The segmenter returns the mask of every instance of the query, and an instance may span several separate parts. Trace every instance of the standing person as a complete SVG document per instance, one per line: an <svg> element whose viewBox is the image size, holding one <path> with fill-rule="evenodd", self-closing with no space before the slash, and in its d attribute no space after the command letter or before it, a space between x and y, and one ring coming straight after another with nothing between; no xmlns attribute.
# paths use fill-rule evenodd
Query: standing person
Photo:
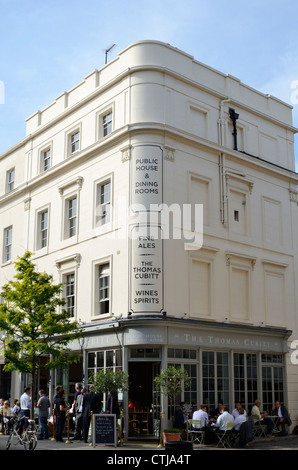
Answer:
<svg viewBox="0 0 298 470"><path fill-rule="evenodd" d="M49 398L45 395L44 389L40 389L42 390L39 390L39 397L40 397L38 401L37 406L39 413L39 432L38 436L39 440L45 439L49 439L48 417L49 411L50 406L51 406Z"/></svg>
<svg viewBox="0 0 298 470"><path fill-rule="evenodd" d="M20 400L21 418L25 419L21 420L19 430L19 434L21 434L23 428L25 425L25 430L28 426L28 419L30 418L31 400L30 394L31 392L31 387L25 387L24 393L21 395Z"/></svg>
<svg viewBox="0 0 298 470"><path fill-rule="evenodd" d="M57 385L55 388L55 392L56 392L53 398L53 413L55 417L56 415L56 402L59 397L59 393L62 389L63 387L61 385ZM53 423L54 431L54 435L56 435L57 429L57 418L56 421L54 417L53 416L54 421Z"/></svg>
<svg viewBox="0 0 298 470"><path fill-rule="evenodd" d="M116 414L117 418L119 418L120 414L119 404L118 397L118 393L114 391L112 391L108 394L105 406L105 412L108 414Z"/></svg>
<svg viewBox="0 0 298 470"><path fill-rule="evenodd" d="M81 394L82 386L80 383L76 383L75 386L75 390L76 390L75 392L73 405L75 406L76 401L78 396Z"/></svg>
<svg viewBox="0 0 298 470"><path fill-rule="evenodd" d="M280 401L275 401L275 405L273 408L273 415L278 416L278 427L282 428L281 429L281 433L280 431L279 435L287 435L285 425L291 426L292 422L289 416L288 410L287 410L286 406L281 404Z"/></svg>
<svg viewBox="0 0 298 470"><path fill-rule="evenodd" d="M73 438L73 440L81 440L83 437L83 402L85 394L87 393L87 388L83 387L75 402L75 434Z"/></svg>
<svg viewBox="0 0 298 470"><path fill-rule="evenodd" d="M56 418L56 441L59 442L63 442L63 433L65 425L66 417L65 412L70 408L66 407L65 400L65 392L62 388L59 393L57 398L55 402Z"/></svg>
<svg viewBox="0 0 298 470"><path fill-rule="evenodd" d="M101 408L101 404L100 395L99 395L93 391L93 386L91 385L90 384L89 391L84 397L83 402L83 438L85 443L89 442L88 441L88 437L91 418L91 412L96 413L100 413Z"/></svg>

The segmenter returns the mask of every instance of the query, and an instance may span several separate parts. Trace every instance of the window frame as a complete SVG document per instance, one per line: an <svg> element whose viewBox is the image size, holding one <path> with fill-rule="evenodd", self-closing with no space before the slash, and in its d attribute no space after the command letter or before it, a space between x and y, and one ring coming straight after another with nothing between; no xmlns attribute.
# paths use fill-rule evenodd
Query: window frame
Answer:
<svg viewBox="0 0 298 470"><path fill-rule="evenodd" d="M70 271L63 274L64 290L65 305L64 308L70 315L71 318L75 318L76 308L76 274L75 270L71 271ZM69 281L70 278L73 279L73 282ZM70 293L68 293L68 289L70 289Z"/></svg>
<svg viewBox="0 0 298 470"><path fill-rule="evenodd" d="M50 169L51 167L52 152L50 147L46 148L48 149L42 150L41 155L41 172L44 172Z"/></svg>
<svg viewBox="0 0 298 470"><path fill-rule="evenodd" d="M100 228L106 226L112 222L112 199L113 184L111 175L109 175L101 180L95 182L95 207L94 228ZM108 199L102 201L102 195L104 198L106 193L103 189L109 184Z"/></svg>
<svg viewBox="0 0 298 470"><path fill-rule="evenodd" d="M93 313L92 318L102 318L109 317L112 312L112 256L107 256L107 257L96 260L93 261L93 281L92 283L93 287L93 291L92 295L93 299ZM100 287L100 279L108 276L108 285ZM102 291L106 289L108 290L108 296L100 298L100 290ZM108 302L108 310L101 311L100 306L107 302Z"/></svg>
<svg viewBox="0 0 298 470"><path fill-rule="evenodd" d="M115 109L115 105L114 102L113 102L101 109L96 113L96 140L99 140L107 138L114 130ZM105 121L108 116L110 116L109 120Z"/></svg>
<svg viewBox="0 0 298 470"><path fill-rule="evenodd" d="M77 235L77 231L78 211L78 198L77 194L75 194L65 199L65 203L66 207L65 208L65 238L68 239L73 237ZM73 205L73 201L76 201L75 208Z"/></svg>
<svg viewBox="0 0 298 470"><path fill-rule="evenodd" d="M100 316L107 314L110 314L111 290L111 280L110 263L105 263L98 266L97 277L97 294L98 304L97 315ZM108 279L107 284L102 284L102 281ZM107 290L107 296L105 295L101 296L102 292L104 295ZM108 309L106 309L106 304L108 304Z"/></svg>
<svg viewBox="0 0 298 470"><path fill-rule="evenodd" d="M78 125L76 125L70 129L65 133L65 159L70 158L74 156L80 152L81 151L82 139L82 126L80 122ZM78 135L77 139L73 142L72 143L72 139L77 135ZM77 143L77 144L76 148L72 149L72 147L72 146Z"/></svg>
<svg viewBox="0 0 298 470"><path fill-rule="evenodd" d="M12 258L12 242L13 226L11 225L5 228L4 227L3 238L3 264L11 262Z"/></svg>
<svg viewBox="0 0 298 470"><path fill-rule="evenodd" d="M80 150L80 131L78 130L69 135L69 152L71 156Z"/></svg>
<svg viewBox="0 0 298 470"><path fill-rule="evenodd" d="M111 109L109 110L101 116L101 129L102 137L106 137L112 133L113 131L113 110Z"/></svg>
<svg viewBox="0 0 298 470"><path fill-rule="evenodd" d="M9 193L15 189L15 167L14 167L10 169L6 172L6 193ZM11 177L12 175L12 179Z"/></svg>
<svg viewBox="0 0 298 470"><path fill-rule="evenodd" d="M49 219L50 215L49 212L49 208L48 206L38 210L37 215L37 220L36 241L36 249L39 250L43 249L48 247L49 241ZM46 227L42 228L42 219L44 214L47 214ZM43 240L47 240L45 244L43 244ZM46 237L43 237L44 233L46 233Z"/></svg>

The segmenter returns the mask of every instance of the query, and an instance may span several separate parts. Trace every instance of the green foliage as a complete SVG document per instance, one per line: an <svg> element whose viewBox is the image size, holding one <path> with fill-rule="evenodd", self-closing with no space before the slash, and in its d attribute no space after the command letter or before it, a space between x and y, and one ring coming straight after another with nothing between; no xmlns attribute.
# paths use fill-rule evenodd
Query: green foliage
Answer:
<svg viewBox="0 0 298 470"><path fill-rule="evenodd" d="M191 384L191 379L188 375L187 370L180 368L175 368L174 366L170 366L166 369L162 369L160 374L155 377L154 381L155 389L159 391L165 395L169 396L173 398L179 394L186 388Z"/></svg>
<svg viewBox="0 0 298 470"><path fill-rule="evenodd" d="M52 369L79 360L78 356L74 354L68 354L67 346L70 341L80 338L81 333L76 322L72 321L68 312L63 308L65 301L61 296L63 284L54 284L52 276L46 273L37 272L35 264L31 261L32 253L27 252L15 263L16 274L12 280L2 287L1 295L4 300L4 304L0 306L0 329L4 334L1 340L4 342L6 363L4 367L6 371L16 370L25 374L31 374L33 383L39 368L39 360L42 355L48 360L43 366Z"/></svg>
<svg viewBox="0 0 298 470"><path fill-rule="evenodd" d="M95 392L100 393L105 393L117 391L128 391L129 387L128 377L129 379L129 374L119 369L115 371L111 370L106 371L101 370L89 377L88 382L92 384Z"/></svg>

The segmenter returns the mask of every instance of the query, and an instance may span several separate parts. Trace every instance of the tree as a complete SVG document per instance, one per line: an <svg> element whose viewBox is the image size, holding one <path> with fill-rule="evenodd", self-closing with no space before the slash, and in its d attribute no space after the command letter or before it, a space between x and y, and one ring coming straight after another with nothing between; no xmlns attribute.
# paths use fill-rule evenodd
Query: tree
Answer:
<svg viewBox="0 0 298 470"><path fill-rule="evenodd" d="M104 371L103 369L90 376L88 382L93 384L93 390L98 393L111 393L111 409L112 411L114 393L128 391L129 387L128 377L129 379L129 374L119 369L115 370L117 371L109 370Z"/></svg>
<svg viewBox="0 0 298 470"><path fill-rule="evenodd" d="M40 358L44 357L46 362L42 365L50 370L79 360L79 355L71 354L67 347L70 341L81 338L81 332L76 322L72 321L68 312L63 308L65 301L61 296L63 284L54 284L52 276L46 273L41 273L37 271L35 266L31 260L32 254L28 251L14 263L17 273L14 278L2 287L1 295L4 300L4 304L0 305L0 330L4 333L2 339L4 346L6 363L4 367L6 371L16 370L21 373L31 375L31 381L32 393L36 391L37 376L40 365ZM31 418L34 414L34 400L32 396L31 411Z"/></svg>
<svg viewBox="0 0 298 470"><path fill-rule="evenodd" d="M166 369L162 369L160 374L155 377L154 381L155 389L170 398L170 402L171 406L174 405L175 410L175 397L191 384L192 380L188 375L187 370L180 367L176 369L174 366L170 366Z"/></svg>

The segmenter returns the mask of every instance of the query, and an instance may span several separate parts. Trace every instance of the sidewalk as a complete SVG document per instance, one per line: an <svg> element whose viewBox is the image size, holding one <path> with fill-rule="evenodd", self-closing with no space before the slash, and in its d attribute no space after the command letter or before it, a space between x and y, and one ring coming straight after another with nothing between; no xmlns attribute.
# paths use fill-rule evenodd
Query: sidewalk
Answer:
<svg viewBox="0 0 298 470"><path fill-rule="evenodd" d="M62 451L93 451L104 450L111 454L136 453L140 451L146 451L150 453L156 454L165 452L165 448L159 448L158 441L128 441L123 443L123 446L114 447L113 445L96 445L94 448L92 444L81 441L72 441L68 444L66 439L64 442L58 442L50 440L39 440L37 444L36 450L42 450L51 451L55 450ZM298 450L298 435L288 435L288 436L264 438L257 438L246 446L245 448L240 449L237 447L230 449L231 451L238 450L248 451L255 450ZM204 451L227 450L220 447L194 445L193 451ZM8 438L6 435L0 437L0 451L5 450L6 443ZM25 450L20 444L15 445L13 443L9 451L10 452L14 450Z"/></svg>

